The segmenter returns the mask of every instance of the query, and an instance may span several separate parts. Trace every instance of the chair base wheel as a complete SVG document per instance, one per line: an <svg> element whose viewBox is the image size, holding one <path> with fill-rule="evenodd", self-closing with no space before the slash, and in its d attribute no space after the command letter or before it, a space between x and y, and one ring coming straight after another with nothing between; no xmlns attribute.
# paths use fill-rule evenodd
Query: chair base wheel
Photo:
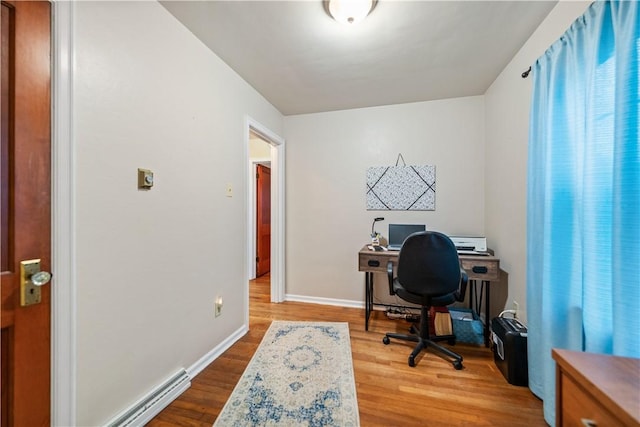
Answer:
<svg viewBox="0 0 640 427"><path fill-rule="evenodd" d="M408 365L411 367L416 367L415 360L414 356L410 355L408 359Z"/></svg>
<svg viewBox="0 0 640 427"><path fill-rule="evenodd" d="M453 363L452 361L453 367L457 370L461 370L463 367L462 362L458 361L454 361Z"/></svg>
<svg viewBox="0 0 640 427"><path fill-rule="evenodd" d="M456 338L451 338L447 340L447 343L450 345L455 345L456 343Z"/></svg>
<svg viewBox="0 0 640 427"><path fill-rule="evenodd" d="M387 345L391 342L390 341L389 337L385 336L384 336L382 340L382 342L386 345Z"/></svg>

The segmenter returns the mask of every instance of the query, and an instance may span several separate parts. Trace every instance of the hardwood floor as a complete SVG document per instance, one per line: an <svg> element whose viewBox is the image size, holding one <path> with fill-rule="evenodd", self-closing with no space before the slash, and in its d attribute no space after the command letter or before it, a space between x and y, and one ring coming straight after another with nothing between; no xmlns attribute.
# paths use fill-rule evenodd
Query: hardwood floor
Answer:
<svg viewBox="0 0 640 427"><path fill-rule="evenodd" d="M338 321L349 323L361 426L378 426L546 426L542 412L542 402L533 395L528 388L510 385L496 368L491 351L487 348L458 344L453 349L464 357L464 370L456 371L451 364L430 351L424 352L416 360L416 367L412 368L407 365L407 358L414 345L395 341L388 345L382 344L382 335L388 331L406 332L407 322L390 320L380 311L372 315L368 333L364 331L363 309L357 309L292 302L273 304L269 302L270 284L268 274L250 283L250 331L197 376L193 379L191 387L146 425L153 427L182 426L211 426L221 410L255 351L272 320Z"/></svg>

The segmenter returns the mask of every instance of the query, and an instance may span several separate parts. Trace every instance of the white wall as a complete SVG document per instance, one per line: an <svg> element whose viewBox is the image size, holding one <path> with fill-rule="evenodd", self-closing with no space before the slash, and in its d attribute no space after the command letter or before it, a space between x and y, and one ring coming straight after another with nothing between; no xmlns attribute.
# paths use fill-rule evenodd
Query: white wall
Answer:
<svg viewBox="0 0 640 427"><path fill-rule="evenodd" d="M80 2L76 3L74 100L75 141L77 161L76 181L77 315L77 425L101 425L181 368L187 368L244 325L247 298L245 276L247 147L244 139L245 113L279 134L282 130L282 115L212 53L160 5L154 2L108 2ZM151 169L155 174L155 186L149 192L136 189L138 167ZM224 297L225 306L219 319L213 316L213 300L218 294ZM234 198L225 197L226 183L233 184Z"/></svg>
<svg viewBox="0 0 640 427"><path fill-rule="evenodd" d="M485 94L486 116L486 173L485 177L486 205L486 233L501 260L501 268L508 273L508 277L504 276L501 285L508 283L508 293L500 301L500 293L492 304L501 303L507 308L512 308L512 300L518 301L521 312L520 316L526 321L526 187L529 115L532 78L524 79L520 75L556 40L568 29L572 22L584 12L590 2L561 1L554 9L500 75Z"/></svg>
<svg viewBox="0 0 640 427"><path fill-rule="evenodd" d="M431 229L451 234L484 235L484 102L482 96L285 117L285 137L287 141L286 279L288 295L325 298L364 304L364 274L358 271L357 252L370 238L371 223L374 217L383 216L387 220L377 223L376 229L386 236L389 222L424 223ZM436 211L367 211L365 201L366 171L369 166L394 165L400 152L408 164L430 164L436 166ZM384 275L376 278L376 295L382 299L388 295Z"/></svg>

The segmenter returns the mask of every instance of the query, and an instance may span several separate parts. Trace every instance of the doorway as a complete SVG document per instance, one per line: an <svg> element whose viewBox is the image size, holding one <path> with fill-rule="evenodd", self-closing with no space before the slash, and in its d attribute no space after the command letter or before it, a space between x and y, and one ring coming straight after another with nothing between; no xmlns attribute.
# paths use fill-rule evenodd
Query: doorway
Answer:
<svg viewBox="0 0 640 427"><path fill-rule="evenodd" d="M270 174L270 207L269 211L270 233L269 243L270 249L269 275L270 279L270 294L271 302L284 302L284 187L284 140L261 124L247 117L245 125L245 138L247 162L247 249L247 300L246 321L248 326L249 318L249 303L248 292L249 280L256 278L257 230L257 187L256 172L258 165L268 166Z"/></svg>
<svg viewBox="0 0 640 427"><path fill-rule="evenodd" d="M272 145L250 128L248 145L249 167L249 196L248 207L251 218L248 235L249 257L249 264L253 263L249 269L247 277L251 280L271 271L271 163ZM269 175L269 183L263 182L266 177L265 170ZM265 254L266 250L270 254Z"/></svg>

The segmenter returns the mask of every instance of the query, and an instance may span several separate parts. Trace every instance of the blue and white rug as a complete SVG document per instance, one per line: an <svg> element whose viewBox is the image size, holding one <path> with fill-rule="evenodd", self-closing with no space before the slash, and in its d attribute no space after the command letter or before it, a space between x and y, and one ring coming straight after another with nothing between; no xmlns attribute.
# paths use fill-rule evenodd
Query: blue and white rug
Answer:
<svg viewBox="0 0 640 427"><path fill-rule="evenodd" d="M348 323L322 322L297 322L273 321L257 350L213 426L225 427L232 426L359 426L359 417L353 368Z"/></svg>

